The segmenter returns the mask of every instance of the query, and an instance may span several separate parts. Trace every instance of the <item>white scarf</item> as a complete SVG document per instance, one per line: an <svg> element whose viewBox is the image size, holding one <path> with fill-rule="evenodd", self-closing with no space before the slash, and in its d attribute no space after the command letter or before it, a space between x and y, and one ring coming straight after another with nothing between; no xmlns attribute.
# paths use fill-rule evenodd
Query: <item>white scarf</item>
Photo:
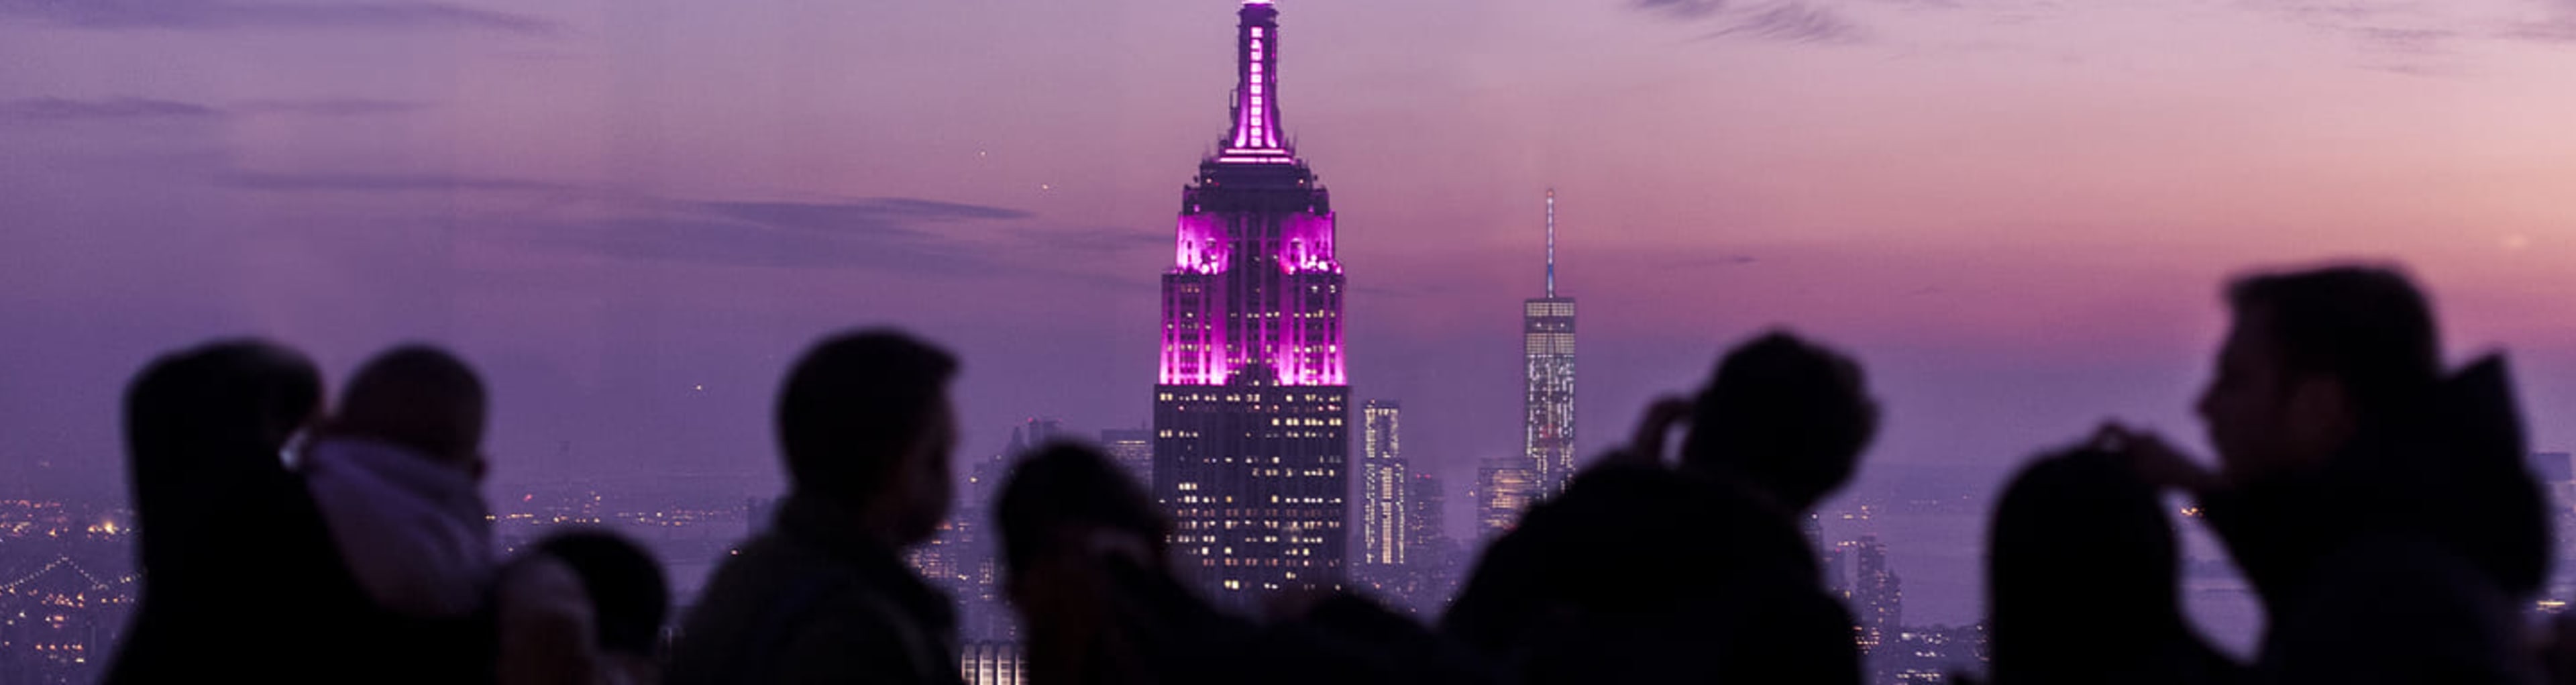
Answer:
<svg viewBox="0 0 2576 685"><path fill-rule="evenodd" d="M350 571L379 607L416 617L456 617L470 614L481 605L497 564L487 507L472 473L409 449L377 441L329 437L314 444L300 466L307 485Z"/></svg>

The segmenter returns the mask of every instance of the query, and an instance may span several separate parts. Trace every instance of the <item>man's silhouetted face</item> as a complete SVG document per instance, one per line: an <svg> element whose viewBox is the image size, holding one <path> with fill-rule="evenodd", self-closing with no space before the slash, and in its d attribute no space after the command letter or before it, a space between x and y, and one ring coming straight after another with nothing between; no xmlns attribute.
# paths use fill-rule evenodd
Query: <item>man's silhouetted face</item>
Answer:
<svg viewBox="0 0 2576 685"><path fill-rule="evenodd" d="M900 543L907 546L925 542L935 536L939 525L954 504L954 494L950 476L951 454L959 437L952 402L943 391L937 401L932 420L897 465L898 472L889 481L900 491L887 494L904 503L899 533Z"/></svg>
<svg viewBox="0 0 2576 685"><path fill-rule="evenodd" d="M2277 346L2272 343L2266 313L2259 309L2239 313L2218 356L2216 374L2196 404L2226 479L2241 482L2312 469L2320 465L2348 439L2354 421L2341 383L2322 373L2291 374Z"/></svg>

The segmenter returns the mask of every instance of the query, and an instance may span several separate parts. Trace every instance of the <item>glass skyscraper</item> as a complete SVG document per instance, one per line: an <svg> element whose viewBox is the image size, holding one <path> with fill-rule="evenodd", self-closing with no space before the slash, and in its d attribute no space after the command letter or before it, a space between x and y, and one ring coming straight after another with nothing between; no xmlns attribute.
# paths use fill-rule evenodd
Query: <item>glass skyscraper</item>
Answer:
<svg viewBox="0 0 2576 685"><path fill-rule="evenodd" d="M1381 581L1391 574L1387 572L1408 563L1409 539L1409 466L1401 451L1401 406L1392 400L1369 400L1362 408L1361 513L1361 542L1357 561L1373 575L1369 580Z"/></svg>
<svg viewBox="0 0 2576 685"><path fill-rule="evenodd" d="M1557 296L1555 266L1555 193L1551 188L1546 195L1547 227L1546 296L1527 299L1524 304L1525 417L1524 454L1536 476L1537 496L1522 496L1525 502L1560 493L1575 471L1575 392L1576 388L1575 345L1576 300Z"/></svg>

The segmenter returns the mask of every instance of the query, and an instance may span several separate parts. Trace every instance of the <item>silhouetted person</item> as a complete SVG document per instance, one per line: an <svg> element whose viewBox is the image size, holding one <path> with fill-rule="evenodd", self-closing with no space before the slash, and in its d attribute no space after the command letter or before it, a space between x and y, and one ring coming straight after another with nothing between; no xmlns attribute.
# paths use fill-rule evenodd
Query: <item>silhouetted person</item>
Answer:
<svg viewBox="0 0 2576 685"><path fill-rule="evenodd" d="M660 682L660 636L669 606L669 589L660 565L645 549L612 532L589 530L550 535L507 565L501 576L497 597L500 625L499 663L501 684L639 685Z"/></svg>
<svg viewBox="0 0 2576 685"><path fill-rule="evenodd" d="M1996 506L1988 540L1987 585L1993 685L2097 684L2104 685L2188 685L2237 682L2243 668L2209 646L2190 626L2179 598L2179 559L2173 522L2166 516L2158 490L2134 477L2128 464L2114 453L2089 448L2036 461L2013 479Z"/></svg>
<svg viewBox="0 0 2576 685"><path fill-rule="evenodd" d="M480 378L463 361L433 346L409 345L385 351L361 366L344 388L338 410L304 453L298 467L337 545L342 567L363 593L360 617L339 628L361 644L347 656L367 671L349 677L379 681L468 682L493 680L496 637L489 599L498 565L487 507L478 486L487 466L480 450L489 399Z"/></svg>
<svg viewBox="0 0 2576 685"><path fill-rule="evenodd" d="M777 402L777 431L791 489L771 526L721 566L686 619L676 645L668 681L676 684L802 682L958 683L957 625L950 599L924 582L900 558L901 549L929 540L952 502L948 460L957 434L947 388L959 365L952 355L900 333L874 330L835 336L810 351L793 367Z"/></svg>
<svg viewBox="0 0 2576 685"><path fill-rule="evenodd" d="M1022 617L1029 672L1035 682L1051 684L1137 684L1191 682L1207 675L1191 662L1223 656L1205 642L1245 639L1250 626L1217 616L1167 575L1166 521L1146 493L1100 454L1081 446L1060 444L1043 447L1014 466L995 503L1007 595Z"/></svg>
<svg viewBox="0 0 2576 685"><path fill-rule="evenodd" d="M2234 322L2219 357L2217 374L2197 404L2220 462L2218 473L2201 472L2151 437L2134 437L2131 451L2150 478L2199 490L2207 518L2256 588L2270 619L2253 674L2262 683L2521 683L2537 677L2516 612L2546 576L2550 542L2540 491L2523 466L2523 438L2503 362L2490 356L2445 379L2434 320L2423 296L2403 275L2377 268L2336 267L2244 278L2227 289Z"/></svg>
<svg viewBox="0 0 2576 685"><path fill-rule="evenodd" d="M1655 453L1664 433L1684 412L1668 403L1652 409L1633 447L1587 468L1561 496L1533 507L1514 530L1490 547L1441 627L1525 682L1650 682L1671 679L1714 682L1859 683L1862 677L1851 616L1822 586L1821 573L1796 521L1849 478L1876 425L1876 408L1865 392L1859 367L1840 355L1784 333L1770 333L1731 350L1687 412L1690 424L1679 465L1667 467Z"/></svg>
<svg viewBox="0 0 2576 685"><path fill-rule="evenodd" d="M1167 521L1143 489L1096 449L1057 443L1035 452L1015 467L997 502L1009 596L1023 617L1031 680L1044 684L1238 683L1242 684L1479 682L1478 673L1425 628L1366 599L1346 593L1320 593L1300 602L1280 602L1276 614L1260 621L1224 614L1193 593L1168 569Z"/></svg>
<svg viewBox="0 0 2576 685"><path fill-rule="evenodd" d="M434 618L462 618L482 608L497 561L486 504L478 487L486 466L480 450L488 402L482 382L465 363L444 351L424 346L405 346L384 352L361 367L345 387L339 411L304 456L300 468L341 547L348 567L378 605L401 615Z"/></svg>
<svg viewBox="0 0 2576 685"><path fill-rule="evenodd" d="M310 498L281 460L282 449L320 417L323 393L320 372L299 352L261 341L233 341L206 345L158 358L140 373L125 395L125 429L143 583L141 601L105 682L195 682L255 676L275 682L309 682L318 678L308 662L282 662L279 641L312 645L326 630L308 595L353 592L332 569L337 555Z"/></svg>

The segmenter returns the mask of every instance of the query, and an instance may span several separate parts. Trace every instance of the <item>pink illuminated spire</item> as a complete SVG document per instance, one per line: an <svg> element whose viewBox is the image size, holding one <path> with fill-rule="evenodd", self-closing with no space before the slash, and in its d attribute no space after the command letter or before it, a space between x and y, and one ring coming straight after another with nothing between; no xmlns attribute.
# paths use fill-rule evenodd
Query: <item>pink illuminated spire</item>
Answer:
<svg viewBox="0 0 2576 685"><path fill-rule="evenodd" d="M1285 151L1284 135L1279 129L1280 118L1277 97L1277 8L1267 0L1246 0L1239 12L1238 86L1233 107L1233 128L1226 146L1228 155L1256 151Z"/></svg>
<svg viewBox="0 0 2576 685"><path fill-rule="evenodd" d="M1343 269L1335 254L1335 226L1327 192L1296 155L1279 125L1277 94L1277 10L1269 0L1246 0L1239 11L1238 52L1240 84L1234 95L1231 127L1218 152L1201 162L1201 175L1184 190L1172 268L1164 274L1160 385L1220 386L1241 383L1287 386L1347 386L1342 317Z"/></svg>

